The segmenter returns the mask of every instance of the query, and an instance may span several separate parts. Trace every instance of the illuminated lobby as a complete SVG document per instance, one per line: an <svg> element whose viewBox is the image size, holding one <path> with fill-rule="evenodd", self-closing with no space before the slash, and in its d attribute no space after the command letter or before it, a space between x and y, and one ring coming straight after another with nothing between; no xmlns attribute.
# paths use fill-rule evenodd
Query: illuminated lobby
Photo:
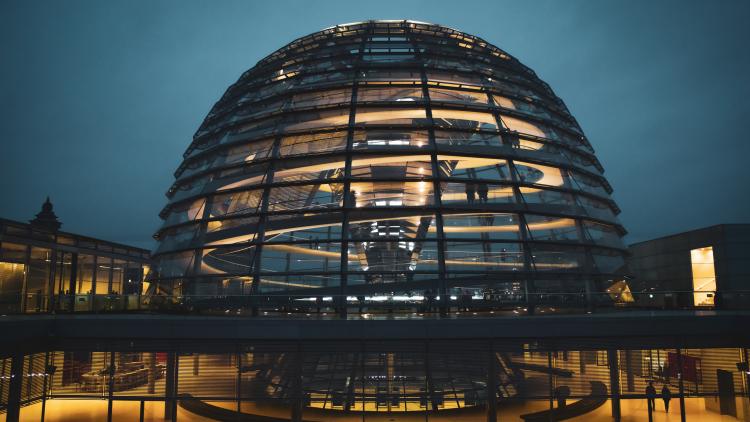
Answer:
<svg viewBox="0 0 750 422"><path fill-rule="evenodd" d="M746 260L750 239L748 225L713 230L684 242L626 245L618 207L591 142L553 89L513 56L478 37L443 26L414 21L369 21L334 26L298 39L262 59L226 90L194 134L168 188L152 252L61 231L49 200L30 224L0 219L0 328L0 422L75 421L594 421L750 421L748 350L750 303L737 262Z"/></svg>

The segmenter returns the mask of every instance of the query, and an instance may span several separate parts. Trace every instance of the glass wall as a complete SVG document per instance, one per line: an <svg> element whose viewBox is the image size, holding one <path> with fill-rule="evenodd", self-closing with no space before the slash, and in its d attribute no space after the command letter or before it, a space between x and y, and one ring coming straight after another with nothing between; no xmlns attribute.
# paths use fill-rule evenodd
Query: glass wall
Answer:
<svg viewBox="0 0 750 422"><path fill-rule="evenodd" d="M546 349L535 343L463 341L457 354L455 342L436 340L425 343L414 341L391 342L243 343L210 346L184 343L178 351L143 347L128 351L94 351L83 348L51 350L22 357L20 398L22 421L40 421L43 407L46 421L105 421L170 420L183 421L246 420L441 421L488 421L488 411L494 413L499 421L563 420L610 421L737 421L748 420L747 374L736 369L747 362L747 350L736 348L672 349ZM1 359L3 405L16 400L8 397L11 359Z"/></svg>
<svg viewBox="0 0 750 422"><path fill-rule="evenodd" d="M150 260L148 251L60 232L54 233L38 229L33 225L4 220L0 224L0 310L4 313L37 313L55 311L79 311L140 309L143 282Z"/></svg>

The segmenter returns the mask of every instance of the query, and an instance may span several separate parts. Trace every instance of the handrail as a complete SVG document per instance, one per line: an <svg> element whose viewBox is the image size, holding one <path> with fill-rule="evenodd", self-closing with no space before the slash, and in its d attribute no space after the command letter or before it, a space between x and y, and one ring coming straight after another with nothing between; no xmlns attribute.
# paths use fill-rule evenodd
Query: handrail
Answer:
<svg viewBox="0 0 750 422"><path fill-rule="evenodd" d="M570 292L533 292L488 290L479 295L460 288L451 293L447 301L447 308L440 308L441 297L431 291L384 292L343 296L318 292L312 286L307 294L300 294L301 285L294 284L295 294L289 294L282 291L253 294L147 294L63 294L50 296L39 293L17 294L0 294L0 314L79 313L165 312L165 313L276 316L303 316L340 314L344 305L344 314L358 315L364 318L381 314L398 314L418 316L443 315L521 316L528 315L610 313L640 310L657 311L684 310L750 310L750 290L724 292L718 291L697 292L677 290L665 291L652 290L637 292L622 291Z"/></svg>

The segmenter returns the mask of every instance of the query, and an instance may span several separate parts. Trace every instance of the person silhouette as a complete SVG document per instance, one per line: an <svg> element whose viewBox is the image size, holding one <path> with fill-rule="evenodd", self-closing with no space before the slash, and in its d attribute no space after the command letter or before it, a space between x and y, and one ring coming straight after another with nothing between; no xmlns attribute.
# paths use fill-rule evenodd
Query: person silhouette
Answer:
<svg viewBox="0 0 750 422"><path fill-rule="evenodd" d="M467 183L465 189L468 204L473 204L475 200L475 196L476 188L474 183Z"/></svg>
<svg viewBox="0 0 750 422"><path fill-rule="evenodd" d="M480 203L487 203L488 201L488 185L485 183L479 183L477 187L477 191Z"/></svg>
<svg viewBox="0 0 750 422"><path fill-rule="evenodd" d="M648 405L648 409L649 415L654 409L655 411L655 405L656 391L654 386L653 385L653 381L649 381L648 385L645 390Z"/></svg>
<svg viewBox="0 0 750 422"><path fill-rule="evenodd" d="M669 403L671 399L672 395L672 394L667 385L665 384L662 389L661 391L661 395L664 402L665 412L669 413Z"/></svg>

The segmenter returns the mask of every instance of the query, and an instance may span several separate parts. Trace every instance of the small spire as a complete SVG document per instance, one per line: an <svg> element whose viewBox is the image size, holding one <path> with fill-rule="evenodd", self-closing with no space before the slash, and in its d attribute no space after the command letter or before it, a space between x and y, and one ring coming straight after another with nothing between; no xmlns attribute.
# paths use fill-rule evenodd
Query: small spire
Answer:
<svg viewBox="0 0 750 422"><path fill-rule="evenodd" d="M35 219L29 221L32 225L52 231L56 231L60 228L62 224L58 221L58 217L56 215L53 210L53 205L50 200L49 196L47 196L46 201L42 205L42 210L37 214Z"/></svg>

